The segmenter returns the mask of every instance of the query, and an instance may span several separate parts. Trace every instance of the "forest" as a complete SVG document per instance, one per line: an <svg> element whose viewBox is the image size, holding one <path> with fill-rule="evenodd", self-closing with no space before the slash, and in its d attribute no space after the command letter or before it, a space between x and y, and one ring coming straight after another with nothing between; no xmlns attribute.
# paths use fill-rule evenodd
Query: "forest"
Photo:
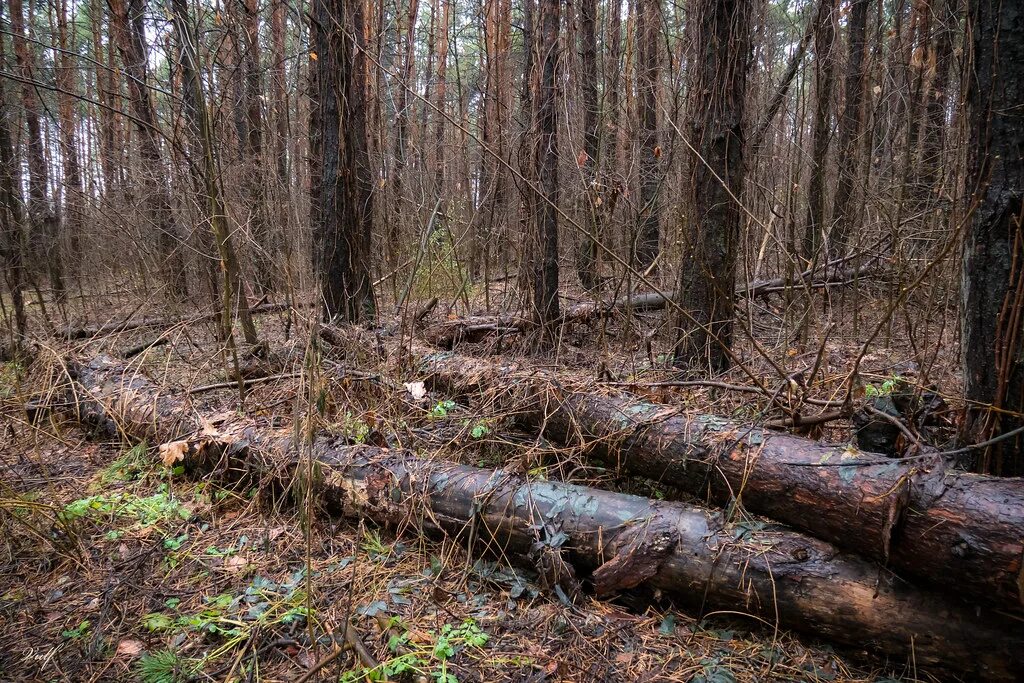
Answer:
<svg viewBox="0 0 1024 683"><path fill-rule="evenodd" d="M543 683L610 681L760 682L1024 681L1024 3L1005 0L0 0L0 659L2 681Z"/></svg>

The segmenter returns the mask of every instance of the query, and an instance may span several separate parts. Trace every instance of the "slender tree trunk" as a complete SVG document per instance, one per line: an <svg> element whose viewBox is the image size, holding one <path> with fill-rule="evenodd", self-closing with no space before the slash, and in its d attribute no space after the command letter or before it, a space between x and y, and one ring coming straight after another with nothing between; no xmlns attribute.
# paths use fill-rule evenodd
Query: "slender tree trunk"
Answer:
<svg viewBox="0 0 1024 683"><path fill-rule="evenodd" d="M250 310L245 298L241 266L234 245L222 196L214 136L201 78L202 73L198 59L198 32L194 27L188 11L187 0L172 0L173 17L181 58L185 118L190 130L194 150L202 153L202 161L195 173L201 179L199 204L208 206L207 218L215 238L223 272L222 326L224 338L234 350L233 321L236 305L246 342L255 346L259 342Z"/></svg>
<svg viewBox="0 0 1024 683"><path fill-rule="evenodd" d="M166 170L161 153L156 113L149 89L149 65L144 17L146 6L143 0L116 0L108 0L118 44L125 67L133 115L139 142L139 153L143 168L143 197L152 226L155 231L171 296L179 299L187 296L187 285L181 235L173 217L168 187L165 179Z"/></svg>
<svg viewBox="0 0 1024 683"><path fill-rule="evenodd" d="M831 132L831 108L834 72L835 12L836 0L824 0L814 30L815 74L815 100L812 131L811 173L808 188L808 203L803 242L803 257L809 262L814 261L822 242L825 227L827 190L827 158Z"/></svg>
<svg viewBox="0 0 1024 683"><path fill-rule="evenodd" d="M998 436L1022 426L1024 409L1024 154L1024 15L1018 3L982 0L970 4L967 35L973 50L973 64L965 72L968 76L970 156L966 187L974 208L964 246L962 327L966 397L971 404L964 430L968 439L981 440ZM1024 436L1018 435L983 450L976 464L977 471L1008 475L1024 475Z"/></svg>
<svg viewBox="0 0 1024 683"><path fill-rule="evenodd" d="M534 208L534 218L537 243L533 267L534 307L541 329L540 338L543 345L552 343L558 330L559 307L558 222L557 208L559 199L558 158L557 77L560 50L561 0L540 0L537 42L539 53L539 69L538 90L533 99L535 138L534 158L538 187Z"/></svg>
<svg viewBox="0 0 1024 683"><path fill-rule="evenodd" d="M65 203L63 232L68 235L72 269L77 273L81 253L80 240L83 227L84 195L78 149L78 138L76 133L75 96L77 89L75 75L77 70L70 54L77 51L73 36L69 36L67 0L60 0L57 9L58 45L61 49L54 58L57 65L57 86L59 90L59 115L61 126L61 145L63 160Z"/></svg>
<svg viewBox="0 0 1024 683"><path fill-rule="evenodd" d="M660 0L636 0L638 4L637 11L637 78L639 133L638 148L639 212L637 218L637 234L632 251L633 266L642 272L652 269L659 254L660 242L660 209L658 203L658 187L660 182L659 161L661 154L658 135L657 99L659 75L659 42L661 22Z"/></svg>
<svg viewBox="0 0 1024 683"><path fill-rule="evenodd" d="M406 177L410 163L410 111L414 108L410 102L410 94L415 87L415 65L416 30L420 0L408 0L408 9L404 17L404 30L399 29L402 36L403 56L396 103L395 138L395 163L393 167L393 181L394 196L390 219L386 228L389 258L391 268L397 268L402 251L401 240L401 218L408 210L406 193L407 181Z"/></svg>
<svg viewBox="0 0 1024 683"><path fill-rule="evenodd" d="M831 238L829 242L830 259L845 253L857 213L853 206L860 160L861 138L863 132L865 75L865 38L869 0L852 0L847 32L848 38L848 57L846 65L844 104L839 126L838 143L840 158L839 180L837 185L831 222L832 226Z"/></svg>
<svg viewBox="0 0 1024 683"><path fill-rule="evenodd" d="M65 295L62 254L60 247L59 222L49 195L49 171L40 120L40 103L33 82L35 78L34 52L28 44L25 16L21 0L9 0L12 41L16 62L23 80L21 94L28 134L27 151L29 178L29 191L27 209L30 244L34 245L33 255L47 271L55 299L62 300Z"/></svg>
<svg viewBox="0 0 1024 683"><path fill-rule="evenodd" d="M100 105L97 109L98 125L98 134L97 138L100 160L100 168L103 179L102 184L105 198L111 196L116 183L116 174L114 168L114 131L111 108L113 108L111 86L113 75L107 68L108 54L104 46L104 0L92 0L90 11L92 38L92 56L97 65L95 71L96 97Z"/></svg>
<svg viewBox="0 0 1024 683"><path fill-rule="evenodd" d="M440 3L436 36L436 63L434 87L434 109L432 116L434 123L434 137L433 142L435 150L433 172L429 175L433 178L435 199L444 197L446 190L445 182L447 176L445 134L447 123L445 116L447 109L447 67L449 42L450 6L451 0L436 0Z"/></svg>
<svg viewBox="0 0 1024 683"><path fill-rule="evenodd" d="M607 4L606 39L606 47L604 57L604 95L605 125L601 142L601 151L599 167L599 189L601 193L595 203L600 199L601 223L602 229L611 224L622 188L621 176L620 153L621 144L620 137L622 115L620 94L622 47L622 3L611 2ZM601 250L595 249L596 260L595 271L600 272ZM608 239L610 233L606 230L601 237Z"/></svg>
<svg viewBox="0 0 1024 683"><path fill-rule="evenodd" d="M689 158L690 172L687 197L687 223L683 240L689 248L679 272L678 290L682 307L690 314L679 318L676 331L675 362L676 366L720 372L729 366L733 324L737 249L741 219L739 203L744 169L744 108L750 47L751 0L691 0L688 22L693 47L689 62L688 136L694 149Z"/></svg>
<svg viewBox="0 0 1024 683"><path fill-rule="evenodd" d="M508 104L505 92L505 82L508 77L509 26L511 6L510 0L484 1L484 30L483 53L485 65L482 144L492 152L482 151L481 155L480 188L481 200L475 217L474 236L477 243L477 256L474 260L474 279L489 272L492 244L497 234L495 223L501 220L506 203L505 168L495 157L495 153L502 160L506 159L505 142Z"/></svg>
<svg viewBox="0 0 1024 683"><path fill-rule="evenodd" d="M24 299L26 285L24 267L24 255L25 215L20 186L20 172L21 164L15 152L12 133L15 126L16 118L13 107L8 103L4 80L0 78L0 256L3 266L5 283L11 294L15 320L16 333L13 341L15 348L20 348L27 333L27 320ZM4 41L0 39L0 67L6 70L8 66L4 46ZM0 21L2 21L4 7L0 2Z"/></svg>
<svg viewBox="0 0 1024 683"><path fill-rule="evenodd" d="M598 97L596 0L579 0L579 34L581 107L583 111L583 124L584 146L580 163L584 188L580 198L581 206L579 213L581 224L585 229L579 245L576 266L580 281L585 289L592 290L598 285L597 260L598 247L597 243L601 238L602 213L599 202L600 193L597 182L597 170L600 159L600 136L601 114Z"/></svg>
<svg viewBox="0 0 1024 683"><path fill-rule="evenodd" d="M238 18L238 68L240 72L241 103L240 111L245 121L245 136L241 141L243 189L253 243L251 249L253 256L254 282L262 294L274 291L279 278L271 255L278 251L278 240L270 230L267 205L264 190L264 158L263 151L264 131L261 101L263 90L260 63L260 47L258 13L259 8L256 0L234 0L235 14Z"/></svg>
<svg viewBox="0 0 1024 683"><path fill-rule="evenodd" d="M362 0L314 0L311 15L311 44L318 58L311 64L311 87L312 111L310 127L311 169L311 220L315 241L315 266L320 281L325 318L357 322L375 310L369 267L373 215L372 198L373 183L367 151L363 58L356 47L362 36Z"/></svg>

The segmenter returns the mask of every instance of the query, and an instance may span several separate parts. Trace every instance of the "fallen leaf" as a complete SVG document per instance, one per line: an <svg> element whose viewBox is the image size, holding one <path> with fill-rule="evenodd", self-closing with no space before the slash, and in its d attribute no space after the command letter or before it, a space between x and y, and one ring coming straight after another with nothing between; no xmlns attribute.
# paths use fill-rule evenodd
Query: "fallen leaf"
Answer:
<svg viewBox="0 0 1024 683"><path fill-rule="evenodd" d="M233 555L226 560L224 564L225 568L232 572L237 572L242 570L247 564L247 562L244 558L237 555Z"/></svg>
<svg viewBox="0 0 1024 683"><path fill-rule="evenodd" d="M424 384L421 380L416 382L404 383L404 387L415 400L420 400L425 397L427 392Z"/></svg>
<svg viewBox="0 0 1024 683"><path fill-rule="evenodd" d="M184 459L185 454L188 450L188 441L174 441L166 443L160 445L158 450L160 455L161 461L166 467L171 467L176 463Z"/></svg>
<svg viewBox="0 0 1024 683"><path fill-rule="evenodd" d="M116 654L131 657L137 657L144 650L144 643L141 641L133 639L126 639L119 642L116 649Z"/></svg>

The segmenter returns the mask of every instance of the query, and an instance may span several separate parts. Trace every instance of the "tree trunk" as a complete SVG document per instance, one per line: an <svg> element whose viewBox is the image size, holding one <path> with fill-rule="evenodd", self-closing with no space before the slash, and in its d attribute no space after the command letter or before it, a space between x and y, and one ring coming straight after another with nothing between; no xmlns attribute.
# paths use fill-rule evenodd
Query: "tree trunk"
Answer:
<svg viewBox="0 0 1024 683"><path fill-rule="evenodd" d="M835 0L822 0L822 6L814 30L815 68L815 101L812 134L811 174L808 190L808 204L803 243L803 258L811 264L816 260L825 231L827 196L826 182L828 149L831 136L831 112L834 66L833 52L835 39Z"/></svg>
<svg viewBox="0 0 1024 683"><path fill-rule="evenodd" d="M156 113L149 90L148 52L144 19L146 4L144 0L116 0L107 0L126 72L133 116L139 140L139 152L144 170L142 192L150 219L157 234L156 239L163 261L163 266L171 295L181 299L188 294L184 258L181 249L182 240L172 212L166 177L166 171L161 154Z"/></svg>
<svg viewBox="0 0 1024 683"><path fill-rule="evenodd" d="M445 199L445 180L447 176L445 134L447 123L445 116L447 101L447 69L449 38L450 10L451 0L437 0L440 4L436 34L436 63L434 87L434 110L432 114L435 129L434 138L435 153L433 171L429 176L433 178L435 199Z"/></svg>
<svg viewBox="0 0 1024 683"><path fill-rule="evenodd" d="M28 45L24 11L21 0L9 0L12 42L16 60L22 79L22 102L28 132L27 155L29 179L27 211L30 243L33 247L33 257L46 269L56 300L62 300L65 295L62 254L60 249L59 222L49 195L49 174L39 112L41 106L34 83L35 77L34 51Z"/></svg>
<svg viewBox="0 0 1024 683"><path fill-rule="evenodd" d="M474 217L473 235L476 242L472 273L474 280L489 275L493 241L498 237L498 223L503 221L507 199L505 169L502 162L506 159L505 142L509 103L506 96L506 80L509 76L508 61L511 4L508 0L484 2L484 15L482 55L486 66L483 99L482 146L480 168L480 201ZM485 285L485 297L489 295Z"/></svg>
<svg viewBox="0 0 1024 683"><path fill-rule="evenodd" d="M55 55L57 87L60 89L58 107L60 126L65 202L62 233L69 236L69 249L72 260L71 268L76 275L80 266L84 203L85 198L78 149L77 123L74 109L77 89L75 76L76 68L72 61L71 54L77 54L77 44L74 36L69 34L67 0L61 0L56 6L59 54Z"/></svg>
<svg viewBox="0 0 1024 683"><path fill-rule="evenodd" d="M658 203L658 187L660 182L659 161L661 154L658 135L657 99L659 75L658 43L660 35L661 18L660 0L636 0L638 24L637 31L637 77L639 129L638 152L639 207L636 236L632 251L632 263L634 268L642 272L648 271L654 265L659 253L660 239L660 209Z"/></svg>
<svg viewBox="0 0 1024 683"><path fill-rule="evenodd" d="M839 177L835 195L831 222L832 228L829 243L829 258L840 256L846 251L857 212L852 209L860 161L861 137L863 132L865 75L865 38L869 0L851 0L850 17L848 23L848 56L846 67L844 106L839 125L838 144L840 159Z"/></svg>
<svg viewBox="0 0 1024 683"><path fill-rule="evenodd" d="M329 511L404 527L413 519L413 533L445 533L475 549L538 568L547 587L575 588L578 575L602 597L640 586L663 591L702 611L718 609L757 615L772 623L913 661L917 667L958 671L994 680L1011 680L1024 662L1024 629L1005 616L958 605L954 600L907 586L859 558L838 553L833 546L780 527L733 523L722 516L690 505L664 502L551 481L530 481L522 476L421 458L409 451L340 445L336 438L315 438L309 451L319 474L316 495ZM107 433L160 444L163 460L195 475L216 472L225 477L252 475L286 489L304 474L291 428L270 431L238 417L202 428L187 397L163 392L133 370L102 356L76 371L77 396L65 405L77 406L80 419Z"/></svg>
<svg viewBox="0 0 1024 683"><path fill-rule="evenodd" d="M419 0L409 0L408 11L405 17L405 27L403 32L403 42L404 52L401 75L399 79L396 106L395 135L395 163L393 167L394 185L394 199L390 218L386 230L391 268L397 268L402 253L401 236L401 218L408 210L406 191L406 174L410 165L410 131L409 127L410 113L413 108L409 100L410 93L414 91L416 31L419 5Z"/></svg>
<svg viewBox="0 0 1024 683"><path fill-rule="evenodd" d="M973 68L968 69L970 156L966 190L975 208L969 222L964 249L962 331L964 354L965 394L971 405L965 430L967 438L981 440L1003 435L1024 425L1020 415L1024 413L1024 154L1024 12L1017 3L971 2L967 28L973 41ZM1009 475L1024 475L1024 436L1018 434L983 450L977 464L977 471Z"/></svg>
<svg viewBox="0 0 1024 683"><path fill-rule="evenodd" d="M743 123L750 45L751 1L747 0L692 0L688 25L693 46L688 68L690 73L688 115L689 139L693 147L689 162L688 211L683 239L688 249L680 269L677 289L681 306L688 312L677 321L674 361L677 366L721 372L729 366L734 312L734 285L741 214L739 205L743 176Z"/></svg>
<svg viewBox="0 0 1024 683"><path fill-rule="evenodd" d="M583 191L580 196L580 222L583 227L576 262L577 273L584 289L593 290L599 283L597 268L598 242L601 238L602 211L598 202L600 193L597 182L597 170L600 159L600 140L601 110L598 99L596 0L579 0L579 46L580 68L579 77L583 123L584 145L580 162Z"/></svg>
<svg viewBox="0 0 1024 683"><path fill-rule="evenodd" d="M534 158L538 188L534 202L534 217L536 241L533 269L533 305L540 328L541 344L552 344L556 336L559 314L558 215L557 211L559 200L558 155L557 77L560 50L561 0L540 0L536 42L539 52L539 68L538 91L533 98L535 137Z"/></svg>
<svg viewBox="0 0 1024 683"><path fill-rule="evenodd" d="M689 416L669 406L649 403L628 395L605 395L601 392L575 391L542 370L512 363L500 363L414 346L413 356L422 371L451 390L472 395L495 392L506 399L500 410L568 445L586 445L586 452L628 472L671 485L725 506L738 502L752 512L765 515L865 557L882 561L898 572L1005 610L1020 612L1024 606L1024 482L948 471L939 457L903 462L838 446L824 446L803 438L703 415Z"/></svg>
<svg viewBox="0 0 1024 683"><path fill-rule="evenodd" d="M3 266L5 283L11 294L15 320L13 346L19 350L27 334L27 321L24 299L26 285L24 269L24 252L25 216L20 185L20 160L15 153L12 132L16 118L13 109L8 102L4 86L5 81L0 78L0 256ZM4 41L0 40L0 68L8 69L4 45ZM0 19L3 19L3 6L0 2Z"/></svg>
<svg viewBox="0 0 1024 683"><path fill-rule="evenodd" d="M255 346L259 341L250 310L246 300L241 266L234 245L222 196L212 126L203 88L197 50L199 34L189 16L186 0L172 0L173 19L181 57L183 76L183 97L185 117L193 139L193 149L202 154L202 164L196 174L202 181L198 204L207 206L207 218L216 241L223 275L221 324L224 338L234 350L233 322L236 309L241 321L246 342Z"/></svg>
<svg viewBox="0 0 1024 683"><path fill-rule="evenodd" d="M279 280L274 261L271 256L278 252L276 236L271 233L264 188L264 157L263 153L264 131L261 101L263 94L263 87L260 63L260 48L258 15L259 9L256 0L234 0L234 13L238 19L238 68L240 72L242 101L241 112L245 121L245 135L241 145L243 190L252 240L253 281L263 295L275 289Z"/></svg>
<svg viewBox="0 0 1024 683"><path fill-rule="evenodd" d="M316 58L311 65L311 85L312 113L310 125L311 171L311 223L315 240L314 257L324 303L324 318L356 322L373 313L375 308L369 267L373 214L373 181L367 150L363 56L356 47L362 38L362 1L358 0L315 0L312 7L311 42Z"/></svg>

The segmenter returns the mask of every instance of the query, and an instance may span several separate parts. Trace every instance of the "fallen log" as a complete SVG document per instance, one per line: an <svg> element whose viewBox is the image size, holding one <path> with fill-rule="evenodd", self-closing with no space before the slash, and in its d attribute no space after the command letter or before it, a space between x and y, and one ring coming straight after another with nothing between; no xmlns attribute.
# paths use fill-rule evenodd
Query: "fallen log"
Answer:
<svg viewBox="0 0 1024 683"><path fill-rule="evenodd" d="M501 314L472 316L441 322L427 328L422 337L437 347L449 349L462 342L473 342L495 333L520 333L532 328L536 324L531 316L518 314ZM884 271L880 267L866 268L862 266L856 269L835 270L822 274L822 270L807 270L790 279L780 278L753 281L736 287L737 297L757 298L795 287L808 287L812 289L848 284L859 278L874 278ZM675 291L663 292L654 292L626 294L611 301L578 304L567 309L560 321L562 325L587 323L627 308L635 312L641 312L665 309L669 301L677 299ZM814 278L816 272L821 276Z"/></svg>
<svg viewBox="0 0 1024 683"><path fill-rule="evenodd" d="M1014 680L1024 669L1024 628L1020 622L986 610L963 606L945 596L916 589L858 557L842 554L829 544L789 530L759 524L733 525L722 515L680 503L670 503L550 481L533 481L519 475L420 458L408 451L346 445L329 437L316 438L309 448L296 449L289 429L273 429L242 418L228 418L216 425L201 419L185 395L165 393L145 378L108 358L100 358L74 371L73 392L78 404L89 408L78 414L96 427L139 439L154 439L166 464L179 464L192 474L218 473L229 478L248 474L272 480L282 489L312 470L316 480L306 482L331 512L364 517L408 531L444 532L473 548L483 548L497 556L544 567L560 566L592 583L598 595L613 594L642 585L669 593L704 613L720 608L732 614L756 614L763 620L892 657L895 664L957 672L991 680ZM308 451L314 461L307 467L295 454Z"/></svg>
<svg viewBox="0 0 1024 683"><path fill-rule="evenodd" d="M97 325L66 329L63 335L66 340L76 340L93 338L135 330L157 328L170 328L179 325L195 324L220 319L222 311L213 311L205 313L182 316L152 316L137 318L128 318L116 321L110 321ZM250 313L254 315L259 314L266 314L284 311L292 306L287 303L263 303L250 307Z"/></svg>
<svg viewBox="0 0 1024 683"><path fill-rule="evenodd" d="M902 574L1007 611L1021 612L1024 600L1024 480L977 475L951 470L939 456L897 460L858 451L852 447L823 445L806 439L706 415L689 415L668 405L651 403L625 393L603 394L591 388L576 389L549 373L522 364L455 354L414 345L410 352L424 374L455 392L505 396L505 409L523 423L564 444L584 446L585 452L625 471L681 488L723 506L738 499L746 509L785 523L854 553L882 562Z"/></svg>

